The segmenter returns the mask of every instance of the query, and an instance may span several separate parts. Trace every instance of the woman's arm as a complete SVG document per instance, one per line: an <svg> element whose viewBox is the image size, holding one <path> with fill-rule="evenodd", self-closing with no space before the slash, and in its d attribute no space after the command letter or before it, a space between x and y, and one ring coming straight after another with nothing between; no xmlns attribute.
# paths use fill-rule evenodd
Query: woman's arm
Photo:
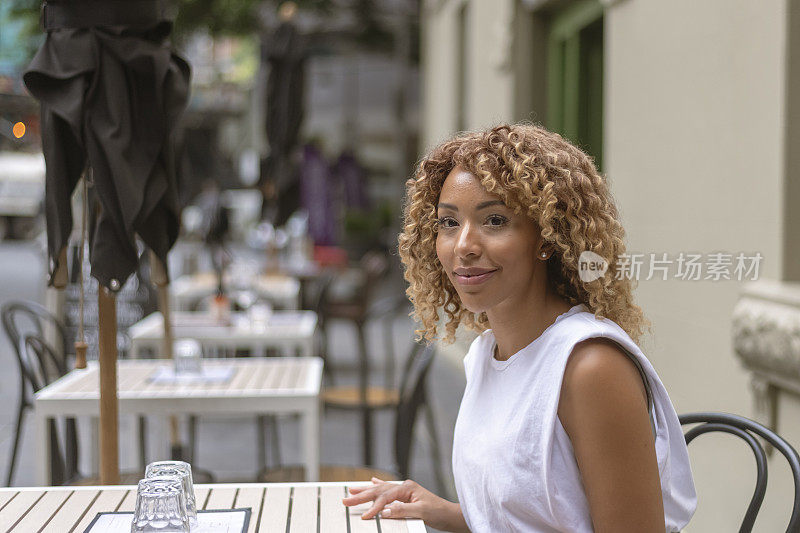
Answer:
<svg viewBox="0 0 800 533"><path fill-rule="evenodd" d="M381 518L418 518L423 520L426 525L439 530L457 532L469 532L459 504L448 501L434 494L413 481L407 480L402 483L389 483L376 478L372 478L373 486L351 487L349 492L353 495L343 499L343 505L350 506L372 501L373 505L360 518L369 520L381 512Z"/></svg>
<svg viewBox="0 0 800 533"><path fill-rule="evenodd" d="M568 361L562 385L558 416L571 441L588 500L595 533L618 531L645 532L663 532L665 528L663 504L654 440L648 413L646 391L640 374L632 361L612 340L590 339L576 345Z"/></svg>

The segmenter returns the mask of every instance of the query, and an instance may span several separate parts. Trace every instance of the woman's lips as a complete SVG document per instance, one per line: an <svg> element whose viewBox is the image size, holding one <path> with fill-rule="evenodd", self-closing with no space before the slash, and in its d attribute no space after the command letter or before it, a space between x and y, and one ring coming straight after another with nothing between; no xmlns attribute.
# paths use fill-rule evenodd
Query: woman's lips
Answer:
<svg viewBox="0 0 800 533"><path fill-rule="evenodd" d="M455 274L455 278L458 283L462 285L477 285L483 283L489 279L497 270L493 270L487 272L476 275L465 275Z"/></svg>

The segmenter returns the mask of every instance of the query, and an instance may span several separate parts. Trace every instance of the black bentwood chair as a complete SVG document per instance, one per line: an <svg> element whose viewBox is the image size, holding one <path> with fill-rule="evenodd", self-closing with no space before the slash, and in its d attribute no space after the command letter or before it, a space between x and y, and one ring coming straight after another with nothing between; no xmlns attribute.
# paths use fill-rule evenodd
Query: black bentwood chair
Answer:
<svg viewBox="0 0 800 533"><path fill-rule="evenodd" d="M63 448L58 433L58 425L55 419L49 419L50 435L49 443L51 459L50 468L52 485L99 485L99 479L85 477L78 470L79 445L75 418L67 417L64 422ZM64 361L50 345L40 336L34 333L23 334L20 344L22 373L34 393L67 374L69 370ZM142 472L123 473L121 475L121 484L132 484L143 476ZM55 373L48 371L55 368Z"/></svg>
<svg viewBox="0 0 800 533"><path fill-rule="evenodd" d="M784 455L791 468L795 489L792 512L786 533L800 533L800 455L791 445L774 432L764 426L744 417L738 415L722 413L703 412L679 415L681 425L700 424L686 431L685 438L687 445L699 435L712 432L723 432L737 436L745 441L754 453L757 469L756 487L739 530L740 533L747 533L751 532L764 498L767 486L767 456L761 444L754 435L760 437Z"/></svg>
<svg viewBox="0 0 800 533"><path fill-rule="evenodd" d="M325 465L320 467L320 482L340 482L358 480L369 480L372 476L387 480L400 480L408 478L411 464L415 425L419 415L430 417L430 411L425 409L427 402L427 378L435 353L434 346L415 342L404 368L399 400L395 407L394 448L395 471L380 470L368 465L355 466ZM261 482L284 482L301 481L306 478L303 466L285 466L280 468L262 471L257 480ZM445 491L444 476L439 459L438 441L431 435L431 449L434 472L440 491ZM431 424L432 420L428 418L429 425L428 430L435 434L435 427Z"/></svg>
<svg viewBox="0 0 800 533"><path fill-rule="evenodd" d="M5 485L10 486L13 478L23 425L26 411L33 406L32 391L26 376L26 362L24 357L22 340L24 333L34 333L43 339L49 328L58 336L58 354L53 353L53 361L46 370L48 373L59 372L59 368L67 368L67 340L65 328L62 322L44 307L34 302L20 301L11 301L4 304L0 310L3 327L16 356L19 369L19 393L18 408L14 432L14 440L9 458Z"/></svg>

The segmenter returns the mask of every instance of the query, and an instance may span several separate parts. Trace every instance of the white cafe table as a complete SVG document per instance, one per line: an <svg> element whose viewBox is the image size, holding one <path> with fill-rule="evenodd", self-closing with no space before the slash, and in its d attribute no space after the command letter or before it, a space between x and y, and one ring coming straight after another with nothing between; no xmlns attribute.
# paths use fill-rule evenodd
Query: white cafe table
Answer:
<svg viewBox="0 0 800 533"><path fill-rule="evenodd" d="M226 276L225 281L225 288L229 291L238 291L245 290L252 291L261 298L266 300L276 307L287 309L299 309L300 285L299 279L281 274L270 275L262 274L250 278ZM199 301L214 294L217 289L217 276L213 273L199 273L181 276L171 282L169 286L170 297L174 308L178 310L189 310Z"/></svg>
<svg viewBox="0 0 800 533"><path fill-rule="evenodd" d="M257 415L300 414L303 460L309 480L319 480L319 398L323 361L315 357L276 357L272 358L240 358L203 360L203 369L233 367L233 374L228 380L220 382L154 382L152 378L160 367L172 367L166 360L124 360L117 362L119 414L156 415L253 414ZM99 367L96 361L90 361L86 369L73 371L35 394L37 484L50 485L50 426L46 419L53 417L99 417Z"/></svg>
<svg viewBox="0 0 800 533"><path fill-rule="evenodd" d="M312 311L274 311L264 325L253 325L245 313L232 313L230 325L218 324L208 312L184 312L172 313L172 338L191 338L200 342L207 354L223 350L248 349L252 355L261 355L266 349L275 348L282 355L314 356L315 348L315 332L317 325L317 315ZM131 353L133 357L140 357L144 351L156 356L163 350L161 346L164 331L162 314L156 311L128 328L128 335L131 341Z"/></svg>
<svg viewBox="0 0 800 533"><path fill-rule="evenodd" d="M340 503L348 487L369 484L364 482L344 483L215 484L194 486L198 509L252 508L248 533L378 533L426 533L423 521L414 519L382 519L362 520L359 515L370 507L369 503L349 508ZM0 532L83 533L98 512L133 512L136 496L136 486L106 486L71 487L0 488Z"/></svg>

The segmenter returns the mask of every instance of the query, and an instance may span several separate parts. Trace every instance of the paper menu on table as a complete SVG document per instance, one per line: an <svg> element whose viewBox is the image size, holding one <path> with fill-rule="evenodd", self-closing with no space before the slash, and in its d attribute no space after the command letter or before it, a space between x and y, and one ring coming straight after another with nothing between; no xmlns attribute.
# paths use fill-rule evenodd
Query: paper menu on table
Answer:
<svg viewBox="0 0 800 533"><path fill-rule="evenodd" d="M251 508L240 508L227 510L204 510L198 511L198 526L192 526L191 533L246 533L249 524ZM83 533L130 533L134 512L109 512L107 513L99 513Z"/></svg>

